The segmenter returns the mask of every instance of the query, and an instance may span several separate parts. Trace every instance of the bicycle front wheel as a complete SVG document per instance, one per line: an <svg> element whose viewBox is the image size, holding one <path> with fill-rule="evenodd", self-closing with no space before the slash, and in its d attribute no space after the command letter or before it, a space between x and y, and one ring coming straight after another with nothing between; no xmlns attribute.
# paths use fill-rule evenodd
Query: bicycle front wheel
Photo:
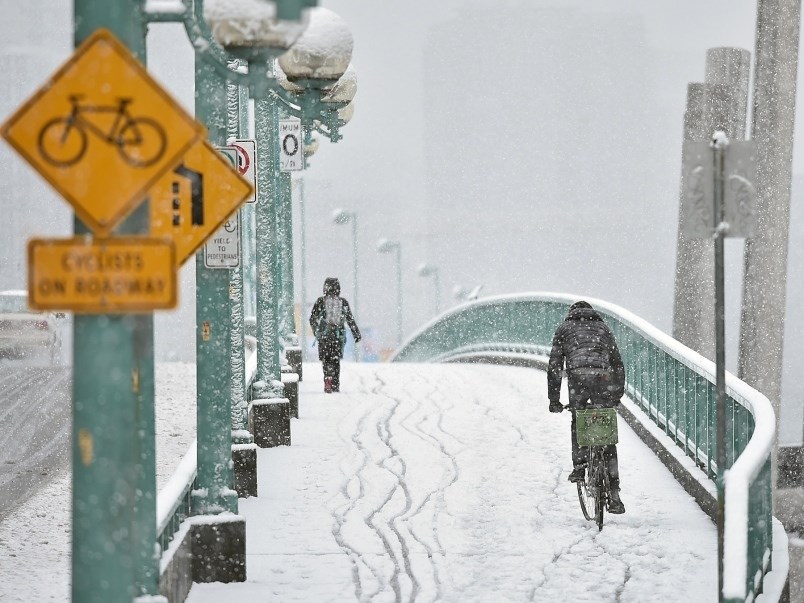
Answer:
<svg viewBox="0 0 804 603"><path fill-rule="evenodd" d="M164 130L156 121L146 117L141 117L130 120L120 131L118 139L118 149L123 159L132 166L143 168L154 164L163 156L166 146L166 136Z"/></svg>
<svg viewBox="0 0 804 603"><path fill-rule="evenodd" d="M61 117L50 120L41 129L38 138L38 149L40 154L45 161L57 167L69 167L79 162L85 153L88 141L86 132L70 118Z"/></svg>
<svg viewBox="0 0 804 603"><path fill-rule="evenodd" d="M590 480L590 475L591 471L587 471L586 481L576 483L579 501L582 512L586 520L591 521L595 520L596 516L597 502L597 491L595 487L594 482Z"/></svg>

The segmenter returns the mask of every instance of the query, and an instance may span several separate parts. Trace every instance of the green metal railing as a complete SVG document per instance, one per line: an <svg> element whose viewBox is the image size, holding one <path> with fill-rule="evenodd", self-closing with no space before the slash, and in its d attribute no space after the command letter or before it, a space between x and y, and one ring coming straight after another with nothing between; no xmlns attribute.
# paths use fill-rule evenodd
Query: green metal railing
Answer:
<svg viewBox="0 0 804 603"><path fill-rule="evenodd" d="M626 393L663 432L715 482L717 476L715 407L716 393L714 364L626 310L601 300L588 300L603 317L615 336L626 367ZM775 420L772 408L766 397L729 374L727 378L726 495L726 553L724 561L724 601L751 601L761 592L763 577L771 570L772 520L771 446L775 433ZM461 306L442 315L410 337L391 359L396 362L444 362L471 356L509 354L548 357L555 328L565 319L569 306L579 298L561 294L522 294L489 298Z"/></svg>
<svg viewBox="0 0 804 603"><path fill-rule="evenodd" d="M159 491L157 502L157 521L156 540L160 547L160 553L164 554L185 520L192 515L192 491L198 487L197 472L197 442L193 441L168 484ZM257 363L256 357L257 343L253 336L244 336L246 390L249 403L253 383L256 375Z"/></svg>

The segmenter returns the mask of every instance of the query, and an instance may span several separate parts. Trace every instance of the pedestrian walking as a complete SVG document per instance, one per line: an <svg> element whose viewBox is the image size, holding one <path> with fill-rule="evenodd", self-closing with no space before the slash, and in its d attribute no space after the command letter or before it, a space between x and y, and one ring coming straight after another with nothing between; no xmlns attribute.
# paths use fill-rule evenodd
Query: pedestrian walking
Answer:
<svg viewBox="0 0 804 603"><path fill-rule="evenodd" d="M361 335L350 307L348 301L340 296L340 284L337 278L330 277L325 279L323 291L324 295L318 298L313 306L309 321L318 343L318 355L323 365L324 377L324 389L326 393L338 392L340 384L340 361L343 357L343 353L346 341L345 323L349 326L356 345L361 339Z"/></svg>

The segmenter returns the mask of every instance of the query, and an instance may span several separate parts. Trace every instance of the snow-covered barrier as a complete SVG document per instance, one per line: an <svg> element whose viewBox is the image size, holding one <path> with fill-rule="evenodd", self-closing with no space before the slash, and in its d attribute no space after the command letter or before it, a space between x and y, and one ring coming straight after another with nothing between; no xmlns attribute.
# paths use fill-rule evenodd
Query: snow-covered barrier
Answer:
<svg viewBox="0 0 804 603"><path fill-rule="evenodd" d="M713 363L625 309L601 300L585 298L603 316L616 338L626 367L626 392L640 412L633 413L649 430L658 431L671 441L680 457L690 459L688 471L697 473L712 493L717 474L715 406L716 402L715 367ZM779 600L773 595L786 577L786 543L778 543L774 552L774 520L772 513L771 449L775 434L775 419L771 404L766 397L732 375L727 373L726 432L724 601L753 601L762 593L766 576L771 572L773 555L784 555L781 582L776 575L763 600ZM395 362L446 362L468 358L509 356L522 358L528 356L543 362L549 354L553 333L566 316L569 306L581 297L556 293L528 293L486 298L459 306L441 315L412 335L390 359Z"/></svg>
<svg viewBox="0 0 804 603"><path fill-rule="evenodd" d="M157 498L157 514L156 541L161 553L160 578L160 592L172 601L183 601L189 592L193 580L192 557L192 527L205 525L205 518L192 518L191 494L197 487L197 441L194 439L168 483L161 488ZM247 389L250 389L256 375L257 363L256 353L257 343L255 338L247 335L245 339L245 368ZM218 523L225 524L238 516L228 516Z"/></svg>

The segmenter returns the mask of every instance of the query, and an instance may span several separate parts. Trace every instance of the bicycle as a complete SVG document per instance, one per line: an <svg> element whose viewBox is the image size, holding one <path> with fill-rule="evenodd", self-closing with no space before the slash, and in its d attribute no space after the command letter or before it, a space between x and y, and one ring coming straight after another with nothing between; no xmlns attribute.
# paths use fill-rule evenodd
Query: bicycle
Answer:
<svg viewBox="0 0 804 603"><path fill-rule="evenodd" d="M79 162L84 155L88 145L88 132L93 134L105 142L116 147L123 160L134 167L144 168L154 164L162 157L166 147L166 136L162 127L152 118L141 116L132 116L127 108L132 102L132 98L120 98L117 105L81 105L79 102L83 95L70 95L69 99L71 106L70 114L65 117L57 117L50 120L40 130L38 138L38 150L45 161L57 167L69 167ZM114 114L114 119L107 133L84 116L89 113L104 114Z"/></svg>
<svg viewBox="0 0 804 603"><path fill-rule="evenodd" d="M583 466L585 470L585 480L576 484L580 506L586 520L596 522L600 531L603 526L604 511L609 505L611 488L605 452L606 446L617 444L618 439L616 410L612 408L588 408L576 411L576 432L579 446L587 448L587 461Z"/></svg>

